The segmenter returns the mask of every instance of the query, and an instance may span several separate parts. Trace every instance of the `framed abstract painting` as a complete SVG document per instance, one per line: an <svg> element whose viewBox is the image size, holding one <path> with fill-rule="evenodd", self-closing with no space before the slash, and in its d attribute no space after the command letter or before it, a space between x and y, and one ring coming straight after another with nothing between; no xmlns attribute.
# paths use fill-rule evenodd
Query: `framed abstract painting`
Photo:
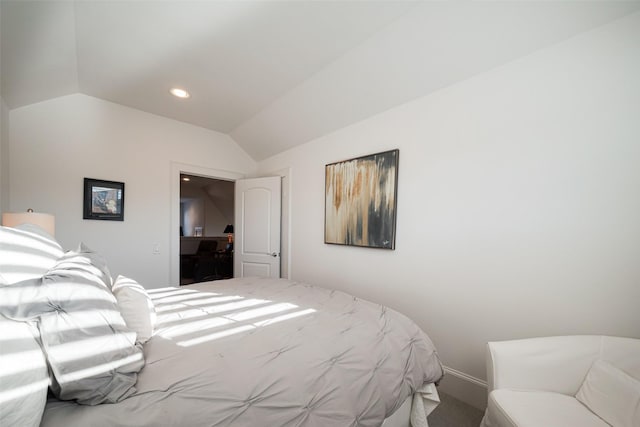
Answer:
<svg viewBox="0 0 640 427"><path fill-rule="evenodd" d="M388 249L395 249L397 192L399 151L397 149L325 165L325 243L333 244Z"/></svg>

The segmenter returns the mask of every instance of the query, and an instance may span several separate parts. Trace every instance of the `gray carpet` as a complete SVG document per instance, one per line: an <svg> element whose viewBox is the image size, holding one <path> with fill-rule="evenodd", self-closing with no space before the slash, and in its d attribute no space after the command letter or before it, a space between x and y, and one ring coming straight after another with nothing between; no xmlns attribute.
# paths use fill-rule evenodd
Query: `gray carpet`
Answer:
<svg viewBox="0 0 640 427"><path fill-rule="evenodd" d="M441 402L437 408L428 416L429 427L478 427L482 419L483 412L478 409L467 404L453 397L439 391Z"/></svg>

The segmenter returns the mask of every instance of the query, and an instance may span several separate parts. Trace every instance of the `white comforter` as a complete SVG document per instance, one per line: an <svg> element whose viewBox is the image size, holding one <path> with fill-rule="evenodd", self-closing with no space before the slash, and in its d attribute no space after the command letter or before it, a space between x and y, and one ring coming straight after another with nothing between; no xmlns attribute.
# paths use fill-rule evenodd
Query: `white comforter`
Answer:
<svg viewBox="0 0 640 427"><path fill-rule="evenodd" d="M158 322L154 336L144 345L146 364L138 377L135 394L120 403L87 406L52 400L47 405L41 426L316 426L320 427L378 426L403 403L408 396L441 378L442 367L430 339L408 318L388 308L336 291L280 279L245 278L149 291L157 309Z"/></svg>

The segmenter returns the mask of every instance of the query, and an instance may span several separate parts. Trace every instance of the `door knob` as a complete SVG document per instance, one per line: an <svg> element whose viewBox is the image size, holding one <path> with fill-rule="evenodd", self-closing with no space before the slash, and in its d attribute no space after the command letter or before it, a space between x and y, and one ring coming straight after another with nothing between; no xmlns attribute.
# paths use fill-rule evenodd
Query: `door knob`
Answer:
<svg viewBox="0 0 640 427"><path fill-rule="evenodd" d="M273 252L269 255L272 257L274 257L274 258L279 256L279 253L275 252Z"/></svg>

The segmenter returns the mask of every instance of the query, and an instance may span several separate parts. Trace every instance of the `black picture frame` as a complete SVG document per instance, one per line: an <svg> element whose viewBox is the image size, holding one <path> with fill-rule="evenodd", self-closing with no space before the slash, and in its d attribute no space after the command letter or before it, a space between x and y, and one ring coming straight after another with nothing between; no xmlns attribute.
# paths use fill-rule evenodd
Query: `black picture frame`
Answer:
<svg viewBox="0 0 640 427"><path fill-rule="evenodd" d="M124 221L124 216L125 186L124 182L120 182L88 178L84 178L84 190L83 219L98 220Z"/></svg>
<svg viewBox="0 0 640 427"><path fill-rule="evenodd" d="M399 149L395 149L325 165L325 244L331 244L395 250L399 153Z"/></svg>

